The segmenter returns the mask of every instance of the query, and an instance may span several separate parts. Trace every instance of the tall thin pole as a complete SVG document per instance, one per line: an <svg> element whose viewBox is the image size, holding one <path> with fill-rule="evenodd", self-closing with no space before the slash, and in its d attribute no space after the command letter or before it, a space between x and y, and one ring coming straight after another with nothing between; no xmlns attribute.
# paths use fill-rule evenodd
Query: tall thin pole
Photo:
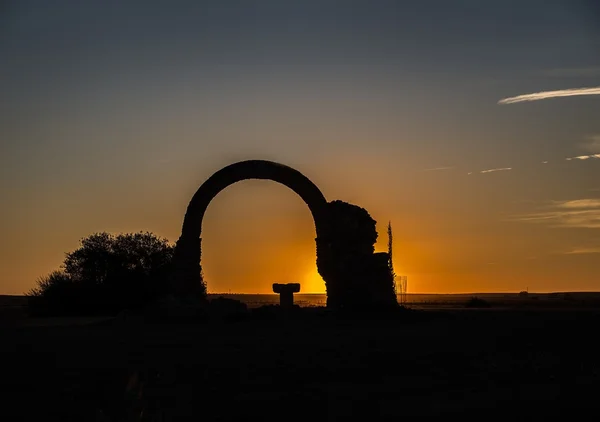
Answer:
<svg viewBox="0 0 600 422"><path fill-rule="evenodd" d="M396 275L393 266L393 238L391 222L389 220L387 229L388 239L388 265L390 272L392 276L394 288L394 292L397 297L398 292L396 280Z"/></svg>

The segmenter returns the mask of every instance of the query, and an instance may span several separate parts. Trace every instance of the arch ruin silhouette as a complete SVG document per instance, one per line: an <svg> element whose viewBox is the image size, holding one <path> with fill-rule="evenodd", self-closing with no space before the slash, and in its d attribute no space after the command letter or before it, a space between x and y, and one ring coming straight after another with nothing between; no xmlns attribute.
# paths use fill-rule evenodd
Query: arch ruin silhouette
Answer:
<svg viewBox="0 0 600 422"><path fill-rule="evenodd" d="M172 281L173 294L180 297L206 297L206 290L201 271L201 234L203 217L212 199L229 186L240 181L251 179L266 179L285 185L299 195L309 208L314 219L316 235L316 258L317 268L325 283L328 307L352 307L371 303L375 305L397 303L393 287L393 281L386 272L380 254L374 254L374 245L377 238L374 221L365 209L340 201L328 202L318 187L299 171L279 163L263 160L248 160L229 165L216 172L201 185L193 196L186 210L181 235L176 244L174 262L175 266Z"/></svg>

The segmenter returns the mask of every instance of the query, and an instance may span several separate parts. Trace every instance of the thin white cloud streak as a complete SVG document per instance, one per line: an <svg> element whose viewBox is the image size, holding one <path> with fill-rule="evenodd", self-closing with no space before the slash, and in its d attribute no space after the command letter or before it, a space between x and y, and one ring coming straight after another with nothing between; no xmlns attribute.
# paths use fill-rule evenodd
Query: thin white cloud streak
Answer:
<svg viewBox="0 0 600 422"><path fill-rule="evenodd" d="M581 147L588 150L600 150L600 135L587 136L587 142L582 144L581 143ZM564 158L568 161L576 160L583 161L591 159L600 159L600 153L594 153L596 154L584 155ZM441 167L429 168L420 170L424 172L437 171L443 171L447 170L456 169L456 167L452 166L445 166ZM485 169L478 172L483 174L495 172L500 171L508 171L514 169L510 167L506 167L505 168L501 168ZM543 164L548 164L549 160L545 160L540 162ZM472 175L474 172L468 172L467 175Z"/></svg>
<svg viewBox="0 0 600 422"><path fill-rule="evenodd" d="M575 160L581 160L596 159L600 159L600 154L593 154L591 155L585 155L573 157L569 157L565 159L568 161Z"/></svg>
<svg viewBox="0 0 600 422"><path fill-rule="evenodd" d="M568 255L572 255L577 254L575 255L584 254L600 254L600 248L577 248L570 251L564 253Z"/></svg>
<svg viewBox="0 0 600 422"><path fill-rule="evenodd" d="M550 91L546 91L504 98L498 101L499 105L507 104L511 104L523 102L529 102L562 97L581 96L600 95L600 87L591 87L587 88L577 88L560 90Z"/></svg>
<svg viewBox="0 0 600 422"><path fill-rule="evenodd" d="M587 228L600 229L600 209L592 209L594 210L561 211L537 213L517 218L517 220L525 222L537 222L546 223L553 227L572 228Z"/></svg>
<svg viewBox="0 0 600 422"><path fill-rule="evenodd" d="M600 229L600 199L582 199L576 200L555 202L548 211L527 214L515 217L513 221L529 222L534 223L545 223L552 227L573 228L587 228Z"/></svg>
<svg viewBox="0 0 600 422"><path fill-rule="evenodd" d="M577 200L573 200L569 201L557 202L555 206L560 208L575 209L596 208L600 208L600 199L581 199Z"/></svg>
<svg viewBox="0 0 600 422"><path fill-rule="evenodd" d="M482 173L488 173L500 171L505 171L512 170L512 168L508 168L508 167L506 168L498 168L483 170L479 172Z"/></svg>
<svg viewBox="0 0 600 422"><path fill-rule="evenodd" d="M425 169L422 171L435 171L450 170L456 168L454 167L438 167L434 168Z"/></svg>

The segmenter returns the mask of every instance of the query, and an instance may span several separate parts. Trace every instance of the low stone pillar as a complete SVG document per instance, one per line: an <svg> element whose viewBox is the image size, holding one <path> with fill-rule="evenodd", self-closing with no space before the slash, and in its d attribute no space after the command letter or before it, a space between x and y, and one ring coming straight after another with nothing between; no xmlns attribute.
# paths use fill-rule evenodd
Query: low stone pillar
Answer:
<svg viewBox="0 0 600 422"><path fill-rule="evenodd" d="M288 283L286 284L274 283L272 287L273 287L273 292L280 295L280 305L282 309L291 309L294 303L293 296L294 293L298 293L300 290L300 283Z"/></svg>

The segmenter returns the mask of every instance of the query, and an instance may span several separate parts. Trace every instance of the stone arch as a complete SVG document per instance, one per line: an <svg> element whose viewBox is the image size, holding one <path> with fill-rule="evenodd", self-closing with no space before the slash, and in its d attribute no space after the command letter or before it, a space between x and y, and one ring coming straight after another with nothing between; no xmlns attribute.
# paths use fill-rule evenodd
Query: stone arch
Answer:
<svg viewBox="0 0 600 422"><path fill-rule="evenodd" d="M290 167L275 162L263 160L249 160L235 163L227 166L216 172L201 185L192 198L188 206L184 219L181 236L177 242L175 253L175 271L173 281L174 294L183 295L197 295L204 296L206 292L204 283L201 277L201 239L202 221L208 206L214 197L220 192L229 186L240 181L251 179L264 179L274 181L284 185L294 191L306 203L312 214L315 223L316 235L317 258L319 255L319 245L323 244L321 240L326 237L328 230L327 207L328 203L321 191L314 183L300 172ZM317 259L317 266L321 274L319 259Z"/></svg>

